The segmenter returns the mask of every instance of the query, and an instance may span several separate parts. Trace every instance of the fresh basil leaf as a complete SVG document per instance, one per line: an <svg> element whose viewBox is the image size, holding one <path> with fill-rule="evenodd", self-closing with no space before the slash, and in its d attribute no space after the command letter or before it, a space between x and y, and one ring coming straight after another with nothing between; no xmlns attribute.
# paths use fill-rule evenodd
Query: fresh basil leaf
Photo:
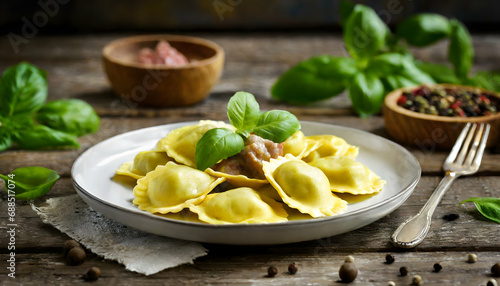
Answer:
<svg viewBox="0 0 500 286"><path fill-rule="evenodd" d="M244 141L241 136L226 128L215 128L207 131L199 141L196 146L195 158L198 169L203 171L208 168L214 165L220 161L234 155L238 154L244 147Z"/></svg>
<svg viewBox="0 0 500 286"><path fill-rule="evenodd" d="M27 63L20 63L20 64L7 68L0 79L0 115L7 117L19 114L29 114L39 109L43 104L47 97L47 86L46 73L43 71Z"/></svg>
<svg viewBox="0 0 500 286"><path fill-rule="evenodd" d="M436 82L429 75L419 69L415 64L413 57L408 54L390 53L386 53L374 57L370 60L367 68L367 72L380 77L397 76L407 79L412 83L410 86L421 84L431 84Z"/></svg>
<svg viewBox="0 0 500 286"><path fill-rule="evenodd" d="M354 8L354 9L350 15L343 30L344 31L343 36L346 48L353 58L358 59L366 59L375 55L386 45L387 38L390 37L390 32L387 26L370 7L358 4Z"/></svg>
<svg viewBox="0 0 500 286"><path fill-rule="evenodd" d="M234 94L230 99L227 106L227 114L230 121L233 126L237 128L237 133L241 133L244 137L248 137L250 133L256 125L258 119L260 115L260 108L258 103L253 95L249 93L240 91Z"/></svg>
<svg viewBox="0 0 500 286"><path fill-rule="evenodd" d="M500 223L500 198L486 197L473 197L475 198L470 198L461 202L460 201L460 205L466 202L473 202L480 213L487 218L498 223Z"/></svg>
<svg viewBox="0 0 500 286"><path fill-rule="evenodd" d="M383 84L377 76L370 73L357 73L351 82L349 89L349 96L351 100L353 108L360 116L364 118L369 116L379 111L383 102L385 96L385 92Z"/></svg>
<svg viewBox="0 0 500 286"><path fill-rule="evenodd" d="M7 127L11 130L13 131L31 128L35 125L34 121L31 115L25 114L21 115L16 115L7 119Z"/></svg>
<svg viewBox="0 0 500 286"><path fill-rule="evenodd" d="M397 75L389 75L383 78L382 77L382 82L386 91L391 91L404 87L408 87L417 86L418 84L403 76Z"/></svg>
<svg viewBox="0 0 500 286"><path fill-rule="evenodd" d="M76 137L70 134L55 130L43 125L36 125L31 128L16 131L13 135L13 140L17 145L19 147L23 149L31 149L54 148L79 148L79 144Z"/></svg>
<svg viewBox="0 0 500 286"><path fill-rule="evenodd" d="M356 4L351 1L347 0L341 0L339 6L339 10L341 22L341 25L344 26L347 20L353 11Z"/></svg>
<svg viewBox="0 0 500 286"><path fill-rule="evenodd" d="M83 135L96 132L99 128L100 121L99 117L91 106L83 100L75 99L64 99L60 100L52 101L42 106L38 112L36 117L38 122L53 129L78 136L83 136Z"/></svg>
<svg viewBox="0 0 500 286"><path fill-rule="evenodd" d="M430 76L438 83L445 83L460 84L462 83L458 77L455 74L452 69L445 65L426 62L420 61L415 61L417 68L426 73Z"/></svg>
<svg viewBox="0 0 500 286"><path fill-rule="evenodd" d="M311 58L301 62L284 73L271 88L271 94L273 98L290 103L302 105L330 98L342 92L345 88L345 82L356 72L355 61L351 58L334 57L324 55Z"/></svg>
<svg viewBox="0 0 500 286"><path fill-rule="evenodd" d="M493 91L500 92L500 74L499 72L489 71L481 71L476 73L473 77L467 79L466 84L469 85L476 86L489 90Z"/></svg>
<svg viewBox="0 0 500 286"><path fill-rule="evenodd" d="M7 129L6 127L0 126L0 152L1 152L8 149L12 146L12 142L10 133Z"/></svg>
<svg viewBox="0 0 500 286"><path fill-rule="evenodd" d="M470 35L467 29L463 24L458 21L454 19L450 21L451 27L450 39L448 53L448 57L454 68L456 74L459 78L463 79L467 78L469 70L472 66L473 62L474 52Z"/></svg>
<svg viewBox="0 0 500 286"><path fill-rule="evenodd" d="M405 68L405 62L411 59L409 55L405 55L397 53L385 53L371 58L366 69L367 72L377 75L381 77L390 75L399 74L403 73Z"/></svg>
<svg viewBox="0 0 500 286"><path fill-rule="evenodd" d="M420 47L428 46L446 37L450 34L450 25L447 18L437 14L424 13L411 16L406 19L397 26L396 35L406 40L409 44Z"/></svg>
<svg viewBox="0 0 500 286"><path fill-rule="evenodd" d="M257 124L254 130L255 134L265 139L267 139L277 143L281 143L301 128L300 124L297 118L291 113L287 111L279 110L272 110L266 112L261 115Z"/></svg>
<svg viewBox="0 0 500 286"><path fill-rule="evenodd" d="M16 169L8 175L4 175L0 174L0 176L5 182L5 188L7 189L14 190L15 194L15 198L28 200L37 198L47 193L54 185L59 178L59 176L55 171L42 167L35 166L37 167L24 167Z"/></svg>

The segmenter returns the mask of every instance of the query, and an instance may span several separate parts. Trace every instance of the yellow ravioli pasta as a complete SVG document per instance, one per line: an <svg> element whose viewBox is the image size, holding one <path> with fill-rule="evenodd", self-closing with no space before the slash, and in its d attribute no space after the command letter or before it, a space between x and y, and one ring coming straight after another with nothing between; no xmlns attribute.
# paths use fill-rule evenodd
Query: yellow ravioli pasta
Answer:
<svg viewBox="0 0 500 286"><path fill-rule="evenodd" d="M307 156L321 146L320 141L307 139L301 131L297 131L291 136L283 142L283 155L290 154L300 159Z"/></svg>
<svg viewBox="0 0 500 286"><path fill-rule="evenodd" d="M177 164L173 162L169 162L164 166L158 166L155 170L150 172L143 178L138 180L136 185L133 190L135 197L133 203L143 210L153 213L161 213L178 212L183 209L199 203L205 199L206 195L211 191L219 184L223 182L224 178L215 178L206 173L190 167Z"/></svg>
<svg viewBox="0 0 500 286"><path fill-rule="evenodd" d="M265 223L282 222L287 221L288 215L281 204L271 199L261 195L256 191L250 188L243 187L230 190L221 193L209 194L205 200L199 205L189 206L191 211L198 214L200 220L212 224L226 224L241 223L245 224L256 223Z"/></svg>
<svg viewBox="0 0 500 286"><path fill-rule="evenodd" d="M244 175L237 175L229 174L213 170L214 169L208 168L204 171L211 175L215 177L220 177L225 178L227 182L229 182L232 186L236 187L240 187L259 188L269 183L267 180L263 179L250 178Z"/></svg>
<svg viewBox="0 0 500 286"><path fill-rule="evenodd" d="M164 165L171 160L163 150L159 151L142 151L137 154L132 162L127 162L122 165L116 172L117 174L131 177L135 179L139 179L145 176L149 172L155 169L159 165Z"/></svg>
<svg viewBox="0 0 500 286"><path fill-rule="evenodd" d="M330 190L329 180L321 170L306 163L290 155L276 159L271 159L270 162L264 162L264 173L271 184L278 192L284 203L286 203L289 207L297 209L301 212L308 214L314 217L332 216L344 212L347 207L347 202L337 197Z"/></svg>
<svg viewBox="0 0 500 286"><path fill-rule="evenodd" d="M232 125L219 121L203 120L198 123L199 124L186 126L173 130L162 139L161 139L159 143L164 151L179 163L195 168L196 168L196 160L195 158L196 146L198 142L208 130L215 128L227 128L234 131L235 129Z"/></svg>
<svg viewBox="0 0 500 286"><path fill-rule="evenodd" d="M315 160L309 163L309 164L322 170L329 180L332 192L348 193L356 195L377 193L382 189L386 182L365 166L359 162L355 161L349 157L341 156L328 156L330 157L320 158Z"/></svg>
<svg viewBox="0 0 500 286"><path fill-rule="evenodd" d="M332 135L317 135L313 136L307 136L306 139L318 142L321 145L302 159L305 161L310 162L316 159L325 157L330 156L346 156L353 159L356 158L359 153L359 147L348 144L345 140L339 137Z"/></svg>

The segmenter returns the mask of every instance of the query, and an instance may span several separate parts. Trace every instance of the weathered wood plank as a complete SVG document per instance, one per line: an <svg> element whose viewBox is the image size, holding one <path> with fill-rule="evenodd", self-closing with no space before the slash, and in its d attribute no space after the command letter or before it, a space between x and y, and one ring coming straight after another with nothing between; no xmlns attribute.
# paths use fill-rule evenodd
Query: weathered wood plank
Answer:
<svg viewBox="0 0 500 286"><path fill-rule="evenodd" d="M482 218L471 204L459 206L459 202L470 197L489 197L496 196L496 189L500 182L500 177L464 177L454 184L451 189L444 197L433 217L432 230L427 238L417 249L424 250L455 249L474 249L483 250L500 249L500 238L497 234L498 230L498 225ZM402 206L391 214L372 224L355 231L334 237L295 244L280 246L274 248L315 248L320 246L334 247L340 251L389 251L394 248L389 244L389 237L399 224L419 211L439 182L440 177L425 177L421 179L414 192ZM45 248L59 248L67 237L51 226L43 223L27 202L17 201L16 220L18 224L16 246L21 251L41 251ZM46 198L75 194L70 178L64 178L59 181L48 195L35 201L37 205L42 204ZM442 219L443 215L452 213L460 215L459 219L450 222ZM7 217L7 206L5 202L0 205L0 218L4 221ZM6 245L6 237L1 237L0 245ZM475 234L472 242L470 234ZM0 190L1 194L5 194L4 190Z"/></svg>
<svg viewBox="0 0 500 286"><path fill-rule="evenodd" d="M345 252L333 248L317 249L309 253L298 253L286 251L275 251L264 248L249 248L242 252L234 248L214 250L207 256L197 259L194 264L175 267L147 277L139 274L127 271L120 264L102 259L91 254L83 264L76 266L66 266L61 253L17 254L16 280L7 277L8 271L6 267L0 268L0 280L3 285L72 285L83 282L81 276L92 266L100 267L102 275L96 283L100 285L249 285L330 285L339 283L338 270L347 255L352 255L359 270L358 276L352 285L387 285L388 281L393 281L398 285L410 285L413 275L421 275L425 285L485 285L490 277L490 267L497 262L500 252L475 252L479 258L477 262L472 264L466 262L467 251L447 252L417 252L391 253L395 258L394 264L384 264L387 252L375 253ZM287 266L293 262L297 264L298 272L293 276L287 272ZM267 268L272 265L278 269L278 273L274 278L267 277ZM404 266L408 268L408 276L399 276L399 268ZM433 265L438 262L444 267L439 273L433 272ZM8 259L7 255L1 254L2 261Z"/></svg>
<svg viewBox="0 0 500 286"><path fill-rule="evenodd" d="M14 54L7 39L0 39L0 50L7 51L0 56L0 70L23 60L29 61L48 71L49 81L50 99L74 97L86 100L96 108L101 115L126 114L155 114L162 117L171 110L140 109L132 112L127 111L112 93L101 66L101 49L108 41L128 35L116 35L82 36L73 36L36 37L23 47L18 54ZM238 90L245 90L266 98L270 97L270 88L276 79L288 68L298 62L314 55L329 54L340 56L346 55L341 36L337 34L277 34L273 33L227 34L220 35L207 33L209 34L195 34L218 42L226 50L226 64L222 78L213 89L214 94L221 93L233 93ZM500 40L492 35L482 35L474 37L476 50L475 69L500 69L495 51L500 44ZM414 50L417 58L439 62L446 61L447 42L443 41L433 47ZM319 107L337 110L344 112L353 112L349 109L350 103L345 93L337 99L320 103ZM208 104L208 110L215 105Z"/></svg>

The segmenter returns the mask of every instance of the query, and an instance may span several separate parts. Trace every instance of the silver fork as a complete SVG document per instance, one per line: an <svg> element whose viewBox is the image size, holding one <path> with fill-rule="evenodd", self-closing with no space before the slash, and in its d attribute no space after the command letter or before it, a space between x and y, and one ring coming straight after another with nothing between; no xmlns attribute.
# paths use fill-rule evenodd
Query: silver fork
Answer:
<svg viewBox="0 0 500 286"><path fill-rule="evenodd" d="M434 211L445 193L449 188L455 179L463 175L470 175L476 173L480 166L486 144L490 129L490 125L481 123L478 130L477 124L468 123L460 134L449 155L443 164L443 168L446 173L444 177L439 184L429 199L418 214L401 224L392 236L392 241L395 246L405 248L413 248L423 241L429 230L431 223L431 218Z"/></svg>

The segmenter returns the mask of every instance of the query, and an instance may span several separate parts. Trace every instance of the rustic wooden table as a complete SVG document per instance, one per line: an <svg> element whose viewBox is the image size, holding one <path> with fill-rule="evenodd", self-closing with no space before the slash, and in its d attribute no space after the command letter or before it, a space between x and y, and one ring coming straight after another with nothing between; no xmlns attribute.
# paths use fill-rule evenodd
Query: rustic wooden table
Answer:
<svg viewBox="0 0 500 286"><path fill-rule="evenodd" d="M409 285L413 275L419 274L427 285L486 285L492 265L500 261L500 225L482 219L472 205L459 206L458 202L473 196L499 197L500 175L500 155L491 150L487 152L480 170L476 175L459 179L445 196L434 214L431 232L421 245L411 250L400 250L390 245L389 238L398 225L421 208L443 175L441 165L447 153L426 148L408 147L420 162L423 171L421 179L411 196L399 209L370 225L342 235L299 243L271 246L243 246L205 245L210 253L189 265L183 265L148 277L127 271L121 264L104 260L89 252L87 262L78 266L66 266L62 253L62 243L70 237L43 223L27 202L18 202L16 206L16 279L8 277L7 260L9 256L7 226L7 205L5 191L2 186L0 252L0 285L68 285L83 282L81 276L91 266L98 266L103 273L97 284L141 285L216 284L331 285L339 282L338 270L347 255L354 256L360 273L352 285L387 285L388 281L393 281L398 285ZM19 52L15 53L6 37L0 38L0 70L22 61L28 61L49 72L49 99L76 98L86 100L96 109L102 119L101 129L95 134L80 138L82 148L72 151L32 151L12 150L0 153L0 173L5 174L18 167L38 165L56 170L62 177L49 194L38 200L75 194L70 177L71 166L80 153L102 140L121 133L145 127L190 120L206 119L225 120L225 104L235 91L244 90L255 94L262 109L286 109L294 113L301 120L310 120L356 128L387 137L381 115L362 120L351 111L346 94L321 104L304 107L289 106L272 100L269 94L270 86L279 75L296 62L318 54L344 55L341 35L326 34L225 34L195 34L218 42L226 50L226 62L223 76L205 101L186 108L153 109L145 108L133 109L120 102L112 93L101 66L101 49L109 41L126 35L54 36L38 36L19 46ZM476 54L475 69L500 69L500 37L496 35L473 36ZM440 62L446 60L446 42L433 47L415 51L418 58ZM269 265L275 265L280 273L274 278L265 277ZM293 262L298 264L298 273L293 276L286 273L287 266ZM467 263L466 257L470 252L478 255L478 261L473 264ZM446 221L441 217L453 213L460 215L456 221ZM399 276L399 269L405 265L409 271L408 277ZM396 257L393 264L384 264L387 253ZM433 272L433 265L439 261L444 268L438 273Z"/></svg>

